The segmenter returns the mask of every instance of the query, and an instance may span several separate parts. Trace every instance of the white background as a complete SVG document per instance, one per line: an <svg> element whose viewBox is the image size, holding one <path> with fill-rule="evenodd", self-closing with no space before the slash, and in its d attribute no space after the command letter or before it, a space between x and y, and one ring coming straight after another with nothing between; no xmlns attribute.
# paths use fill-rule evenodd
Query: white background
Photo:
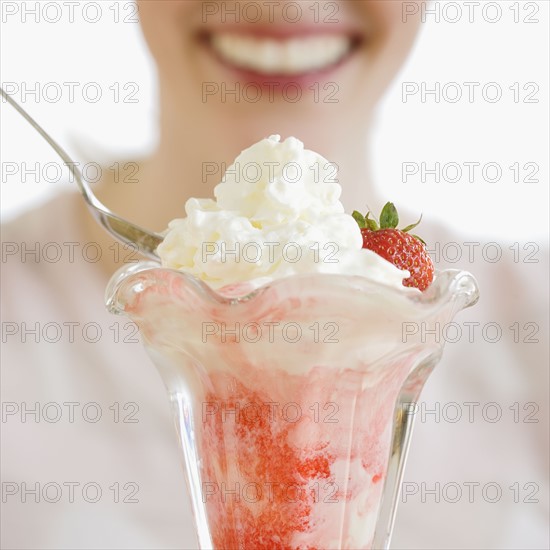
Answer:
<svg viewBox="0 0 550 550"><path fill-rule="evenodd" d="M548 149L548 89L549 45L548 40L549 2L480 2L473 6L473 23L467 8L458 2L433 2L422 33L407 65L401 71L380 107L371 152L375 180L381 195L433 219L439 218L469 234L508 239L536 239L544 242L548 236ZM2 2L1 77L3 87L17 87L14 96L78 161L114 159L140 154L155 145L156 91L154 69L136 23L131 2L110 0L101 2L80 2L81 6L95 4L101 7L98 22L86 22L98 17L96 8L75 8L73 24L68 21L68 10L57 23L48 22L57 16L55 6L45 11L43 1L38 14L28 13L23 24L24 9L33 10L38 2ZM22 162L32 171L36 163L57 162L55 154L9 106L2 102L1 152L2 156L1 213L4 221L69 184L65 173L58 184L55 170L45 174L10 174ZM429 170L436 164L457 163L463 168L462 177L455 184L444 179L437 184L432 174L422 183L420 173L402 181L403 162L424 163ZM437 80L442 88L452 82L459 84L463 99L453 103L457 87L451 84L437 102L432 94L422 99L420 92L403 101L403 85L433 88ZM485 181L481 168L490 162L497 163L503 172L498 182ZM481 90L492 81L502 89L502 99L493 103L486 100ZM86 91L92 99L98 84L103 95L95 104L82 96L85 83L93 83ZM537 104L523 102L533 85L524 90L525 83L535 83ZM478 162L474 182L469 182L467 162ZM23 94L22 85L39 90L38 102L33 93ZM519 182L514 182L514 174L509 167L519 162ZM78 82L72 103L69 96L69 82ZM475 82L473 103L464 82ZM539 182L524 181L535 166L539 171L531 177ZM456 178L456 171L450 166L446 178ZM519 98L509 88L518 82ZM62 96L56 99L56 84L61 84ZM119 98L115 100L115 84L119 85ZM486 174L493 179L495 172L491 168ZM492 99L495 87L486 90ZM93 164L88 175L94 177ZM124 102L129 97L137 103Z"/></svg>

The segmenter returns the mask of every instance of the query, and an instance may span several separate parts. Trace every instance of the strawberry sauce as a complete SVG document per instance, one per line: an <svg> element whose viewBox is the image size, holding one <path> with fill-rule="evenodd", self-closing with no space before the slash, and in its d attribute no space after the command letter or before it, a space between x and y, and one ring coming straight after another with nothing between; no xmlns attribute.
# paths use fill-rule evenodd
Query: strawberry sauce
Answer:
<svg viewBox="0 0 550 550"><path fill-rule="evenodd" d="M217 492L206 499L207 507L215 520L212 526L212 536L216 548L233 548L238 549L253 548L290 549L295 533L303 533L312 528L311 520L312 508L319 497L319 483L332 479L331 468L335 457L327 450L328 442L320 442L312 448L301 449L291 442L296 425L275 412L275 407L266 404L260 393L238 383L234 387L231 398L222 403L216 394L211 392L206 395L207 402L215 408L223 406L226 411L239 411L235 413L210 415L205 418L205 437L209 439L206 445L212 450L217 449L217 455L207 454L205 478L216 477L215 470L219 468L219 479L239 480L228 483L219 482L209 487ZM231 456L219 455L224 448Z"/></svg>

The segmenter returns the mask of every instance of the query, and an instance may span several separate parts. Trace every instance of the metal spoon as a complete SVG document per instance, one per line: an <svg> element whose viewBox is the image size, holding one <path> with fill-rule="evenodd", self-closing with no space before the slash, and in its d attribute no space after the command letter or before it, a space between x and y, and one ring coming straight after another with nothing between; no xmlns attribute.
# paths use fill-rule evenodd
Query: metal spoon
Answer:
<svg viewBox="0 0 550 550"><path fill-rule="evenodd" d="M140 253L152 259L160 261L156 249L163 239L162 235L142 228L114 214L101 203L95 196L88 185L84 180L79 170L69 156L15 100L0 87L1 96L16 109L56 152L65 163L74 177L87 205L95 219L115 238L125 243L136 246Z"/></svg>

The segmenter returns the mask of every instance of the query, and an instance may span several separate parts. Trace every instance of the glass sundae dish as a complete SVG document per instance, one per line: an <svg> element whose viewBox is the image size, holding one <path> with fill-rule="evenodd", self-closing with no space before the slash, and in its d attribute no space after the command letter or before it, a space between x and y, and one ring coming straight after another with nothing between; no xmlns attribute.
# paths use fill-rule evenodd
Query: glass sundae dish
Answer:
<svg viewBox="0 0 550 550"><path fill-rule="evenodd" d="M191 198L186 205L186 219L172 221L158 251L163 263L146 262L123 268L112 279L106 294L110 311L127 316L139 326L144 343L168 390L180 437L200 548L233 549L388 549L413 416L408 413L442 352L442 339L423 341L420 326L444 326L462 309L477 302L477 286L471 274L455 270L439 272L425 292L402 284L409 274L362 245L361 231L339 202L341 188L332 178L332 166L292 137L282 142L275 135L242 152L215 191L216 200ZM243 171L250 162L266 167L259 178L242 178Z"/></svg>

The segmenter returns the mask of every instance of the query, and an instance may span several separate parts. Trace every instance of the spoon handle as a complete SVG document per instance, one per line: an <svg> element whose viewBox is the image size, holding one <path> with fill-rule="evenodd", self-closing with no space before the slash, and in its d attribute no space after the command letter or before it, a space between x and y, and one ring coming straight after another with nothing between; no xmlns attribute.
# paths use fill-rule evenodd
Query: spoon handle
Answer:
<svg viewBox="0 0 550 550"><path fill-rule="evenodd" d="M156 249L163 239L162 235L144 229L114 214L99 201L83 178L81 173L76 164L59 144L5 91L0 86L0 94L44 139L55 151L64 162L73 176L85 200L95 219L114 237L123 242L137 247L138 251L144 255L158 261Z"/></svg>

